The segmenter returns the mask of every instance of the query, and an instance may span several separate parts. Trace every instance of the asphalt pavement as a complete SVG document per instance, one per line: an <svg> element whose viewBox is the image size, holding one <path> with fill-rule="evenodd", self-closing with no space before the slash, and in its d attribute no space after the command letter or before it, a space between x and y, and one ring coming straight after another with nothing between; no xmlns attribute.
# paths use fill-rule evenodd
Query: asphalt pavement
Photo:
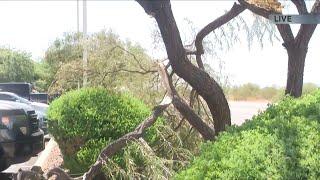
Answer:
<svg viewBox="0 0 320 180"><path fill-rule="evenodd" d="M261 111L265 110L267 107L268 102L266 101L229 101L229 103L231 114L231 118L232 124L241 125L246 119L250 119L253 115L256 115Z"/></svg>

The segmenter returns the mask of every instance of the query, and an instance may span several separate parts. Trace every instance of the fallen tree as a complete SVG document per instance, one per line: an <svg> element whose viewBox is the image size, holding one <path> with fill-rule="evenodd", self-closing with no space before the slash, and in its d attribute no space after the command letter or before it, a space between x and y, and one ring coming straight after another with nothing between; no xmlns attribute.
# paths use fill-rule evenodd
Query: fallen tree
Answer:
<svg viewBox="0 0 320 180"><path fill-rule="evenodd" d="M170 98L165 98L159 105L154 107L151 115L147 118L140 124L138 126L135 130L131 132L126 134L120 138L116 140L107 146L102 150L95 163L91 167L83 176L74 178L70 177L65 171L60 168L55 168L51 169L48 173L42 175L38 175L42 172L32 169L29 171L19 171L17 176L17 180L24 180L29 178L34 179L47 179L52 176L56 175L58 179L69 180L77 180L79 179L90 180L100 173L101 173L101 169L103 165L108 159L125 146L132 141L138 139L143 136L144 132L151 126L154 124L157 119L163 112L171 103Z"/></svg>
<svg viewBox="0 0 320 180"><path fill-rule="evenodd" d="M17 177L21 179L32 177L36 174L41 179L46 179L54 175L61 179L71 180L82 179L92 179L100 173L103 166L111 156L123 148L129 143L134 140L141 138L146 129L150 127L168 106L171 104L178 110L194 129L198 131L205 140L214 140L216 135L225 130L226 126L231 125L230 110L225 96L222 89L219 85L204 69L201 57L203 53L202 41L210 32L223 25L241 13L245 9L240 5L235 3L229 12L207 25L204 29L200 31L196 39L196 44L197 51L191 52L185 49L181 41L180 35L173 16L170 5L170 1L136 1L144 8L147 13L155 17L161 32L161 34L166 46L169 62L167 66L160 64L159 69L159 73L165 88L167 90L167 94L160 105L154 107L152 114L146 119L132 132L126 134L120 138L114 141L102 150L96 161L84 175L79 177L73 178L68 175L63 169L57 168L53 168L47 173L40 176L39 173L33 170L29 171L20 171ZM176 74L190 84L193 89L204 99L211 113L213 120L214 129L208 124L202 120L199 116L177 92L173 86L172 79L172 74ZM186 55L190 54L197 56L198 67L192 64ZM167 70L169 66L174 70L169 76Z"/></svg>
<svg viewBox="0 0 320 180"><path fill-rule="evenodd" d="M138 125L135 130L131 132L126 134L120 138L114 141L104 148L101 152L96 161L84 175L79 177L73 178L69 176L67 172L62 169L57 167L50 170L45 175L38 167L33 168L29 171L24 171L20 170L16 177L17 180L34 179L47 179L55 175L58 179L69 180L78 180L82 179L86 180L90 180L99 175L104 164L117 152L123 148L128 144L133 141L143 137L144 132L155 123L157 119L170 104L173 104L182 114L186 116L189 123L195 126L201 124L204 128L210 128L202 132L208 132L211 134L200 134L205 138L214 137L214 131L208 125L203 125L204 123L201 119L189 106L177 93L172 83L172 79L168 76L168 72L166 71L164 66L161 63L159 66L159 72L162 78L163 85L167 88L167 94L159 105L154 107L151 115Z"/></svg>

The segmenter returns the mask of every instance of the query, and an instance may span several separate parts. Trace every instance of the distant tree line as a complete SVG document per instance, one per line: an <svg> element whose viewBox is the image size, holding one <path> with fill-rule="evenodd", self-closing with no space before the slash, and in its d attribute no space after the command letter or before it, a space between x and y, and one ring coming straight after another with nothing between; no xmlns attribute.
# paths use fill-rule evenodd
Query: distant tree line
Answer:
<svg viewBox="0 0 320 180"><path fill-rule="evenodd" d="M248 101L251 100L259 100L276 101L282 98L284 95L285 88L283 87L269 86L271 87L260 87L259 85L252 83L248 83L241 85L237 86L233 86L225 88L226 96L227 94L228 99L233 100L237 100L235 101L242 100ZM306 83L303 85L303 89L302 94L307 94L311 93L315 91L319 88L319 86L313 83Z"/></svg>
<svg viewBox="0 0 320 180"><path fill-rule="evenodd" d="M31 55L25 52L21 51L14 50L7 48L0 48L0 82L17 81L23 81L30 82L35 80L37 75L36 76L35 69L35 62L32 60Z"/></svg>

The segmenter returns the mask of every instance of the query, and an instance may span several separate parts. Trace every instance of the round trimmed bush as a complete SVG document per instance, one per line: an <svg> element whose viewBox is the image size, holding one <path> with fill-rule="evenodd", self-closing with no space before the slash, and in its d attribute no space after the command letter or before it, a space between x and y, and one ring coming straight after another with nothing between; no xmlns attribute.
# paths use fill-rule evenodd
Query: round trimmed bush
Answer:
<svg viewBox="0 0 320 180"><path fill-rule="evenodd" d="M308 95L298 99L286 98L276 105L272 105L265 111L239 127L232 126L225 132L220 134L215 142L209 142L203 145L200 155L193 160L189 167L175 176L175 179L318 179L320 175L320 90L312 95Z"/></svg>
<svg viewBox="0 0 320 180"><path fill-rule="evenodd" d="M117 139L123 135L135 129L138 124L142 121L150 114L150 110L145 104L129 95L125 94L117 94L101 88L86 88L69 92L52 102L48 110L48 118L49 130L59 145L64 157L64 166L74 173L80 173L86 171L89 166L94 163L101 150L111 141ZM155 138L155 129L153 128L147 131L146 139L150 141ZM115 160L119 162L121 161L121 157L119 156L115 156Z"/></svg>

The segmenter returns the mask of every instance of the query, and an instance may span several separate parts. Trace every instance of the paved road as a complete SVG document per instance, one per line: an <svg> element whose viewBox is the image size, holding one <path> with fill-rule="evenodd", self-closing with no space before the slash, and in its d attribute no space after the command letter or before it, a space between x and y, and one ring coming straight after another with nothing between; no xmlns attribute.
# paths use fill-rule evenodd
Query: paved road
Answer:
<svg viewBox="0 0 320 180"><path fill-rule="evenodd" d="M232 124L241 125L247 119L249 119L254 115L258 114L259 110L262 111L266 109L268 102L263 102L245 101L229 101L229 105L230 107Z"/></svg>

